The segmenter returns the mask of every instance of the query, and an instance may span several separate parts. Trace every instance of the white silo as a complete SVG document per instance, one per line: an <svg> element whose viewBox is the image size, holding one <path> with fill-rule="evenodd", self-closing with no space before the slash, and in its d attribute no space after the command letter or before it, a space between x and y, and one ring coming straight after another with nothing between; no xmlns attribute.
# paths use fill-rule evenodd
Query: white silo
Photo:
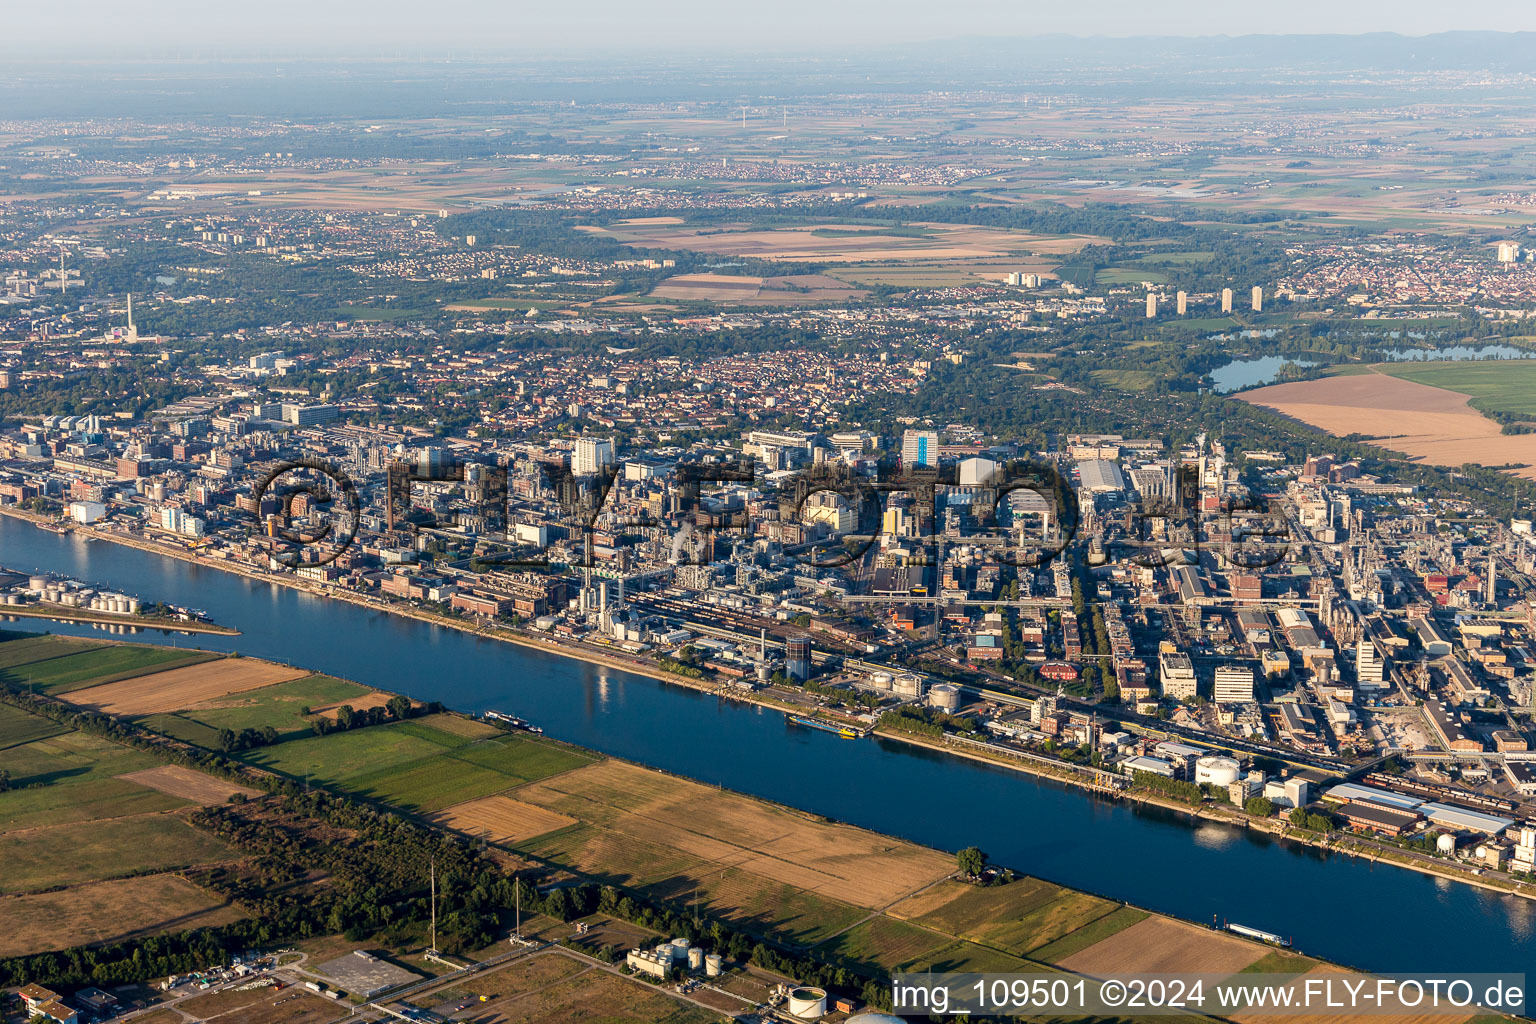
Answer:
<svg viewBox="0 0 1536 1024"><path fill-rule="evenodd" d="M700 947L695 946L689 948L687 952L688 965L691 970L698 970L704 967L705 959L705 951Z"/></svg>
<svg viewBox="0 0 1536 1024"><path fill-rule="evenodd" d="M928 696L930 705L936 708L947 711L954 711L959 708L961 696L959 688L950 684L935 684L929 691Z"/></svg>
<svg viewBox="0 0 1536 1024"><path fill-rule="evenodd" d="M808 986L801 986L790 989L788 994L787 1009L792 1016L807 1020L818 1019L826 1014L827 993L824 989Z"/></svg>
<svg viewBox="0 0 1536 1024"><path fill-rule="evenodd" d="M1213 785L1223 789L1239 779L1241 772L1240 764L1232 758L1218 755L1207 755L1196 760L1195 782Z"/></svg>
<svg viewBox="0 0 1536 1024"><path fill-rule="evenodd" d="M723 957L717 953L709 954L705 957L705 971L707 976L715 977L719 976L723 973L724 967Z"/></svg>

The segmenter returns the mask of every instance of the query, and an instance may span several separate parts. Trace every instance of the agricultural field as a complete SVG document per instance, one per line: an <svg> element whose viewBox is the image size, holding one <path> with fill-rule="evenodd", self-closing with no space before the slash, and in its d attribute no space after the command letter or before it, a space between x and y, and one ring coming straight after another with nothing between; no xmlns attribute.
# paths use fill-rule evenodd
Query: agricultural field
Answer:
<svg viewBox="0 0 1536 1024"><path fill-rule="evenodd" d="M504 843L532 838L576 823L576 819L504 796L497 795L469 801L451 806L430 816L433 823L474 836L483 837L494 843Z"/></svg>
<svg viewBox="0 0 1536 1024"><path fill-rule="evenodd" d="M4 704L0 704L0 750L10 747L20 745L65 732L66 728L55 723L50 720Z"/></svg>
<svg viewBox="0 0 1536 1024"><path fill-rule="evenodd" d="M162 765L158 767L122 775L120 779L184 800L203 805L209 805L227 802L232 795L239 794L249 798L261 795L260 791L234 784L228 781L193 769L175 765Z"/></svg>
<svg viewBox="0 0 1536 1024"><path fill-rule="evenodd" d="M148 754L79 732L66 732L0 749L0 769L10 771L14 788L0 796L0 833L40 827L170 810L188 806L186 801L122 779L118 776L158 766L158 761ZM0 737L9 727L0 722ZM28 715L35 721L51 722Z"/></svg>
<svg viewBox="0 0 1536 1024"><path fill-rule="evenodd" d="M214 662L165 669L71 691L66 699L77 705L110 714L130 717L193 709L236 693L254 690L307 675L304 671L251 658L222 658Z"/></svg>
<svg viewBox="0 0 1536 1024"><path fill-rule="evenodd" d="M877 964L889 971L918 963L953 944L953 938L914 925L880 915L859 924L817 947L817 951L836 961Z"/></svg>
<svg viewBox="0 0 1536 1024"><path fill-rule="evenodd" d="M1116 903L1026 877L1004 886L982 888L948 880L896 905L888 912L896 917L1022 957L1116 910Z"/></svg>
<svg viewBox="0 0 1536 1024"><path fill-rule="evenodd" d="M61 636L6 632L0 634L0 670L6 670L17 666L70 654L76 654L100 648L105 645L91 641Z"/></svg>
<svg viewBox="0 0 1536 1024"><path fill-rule="evenodd" d="M356 711L383 704L389 698L361 685L323 675L308 675L288 682L279 683L202 703L194 710L167 713L146 719L144 724L154 729L203 746L216 745L218 730L227 728L237 733L247 728L259 729L270 725L284 738L313 731L311 718L301 713L307 707L313 715L323 714L334 719L336 707L349 703Z"/></svg>
<svg viewBox="0 0 1536 1024"><path fill-rule="evenodd" d="M0 956L14 956L96 942L111 942L159 932L227 924L243 916L240 911L174 874L160 874L86 884L51 892L0 897L0 918L8 923L0 933Z"/></svg>
<svg viewBox="0 0 1536 1024"><path fill-rule="evenodd" d="M101 645L90 641L76 641L61 637L40 637L35 645L25 640L13 640L0 644L0 654L21 659L3 667L6 681L56 695L135 676L154 670L177 665L188 666L220 657L206 652L122 644ZM27 649L10 649L10 644L27 644ZM51 651L34 659L31 654Z"/></svg>
<svg viewBox="0 0 1536 1024"><path fill-rule="evenodd" d="M1359 433L1371 439L1371 443L1435 465L1458 466L1468 463L1487 466L1516 466L1515 474L1536 479L1536 434L1503 435L1501 425L1469 406L1466 395L1412 380L1395 372L1400 364L1393 364L1394 373L1378 372L1331 376L1316 380L1279 384L1243 392L1235 399L1266 407L1339 436Z"/></svg>
<svg viewBox="0 0 1536 1024"><path fill-rule="evenodd" d="M0 834L0 894L72 885L137 873L215 863L231 859L234 851L215 838L196 830L171 811L14 830Z"/></svg>
<svg viewBox="0 0 1536 1024"><path fill-rule="evenodd" d="M1085 237L1055 237L966 225L916 223L887 231L879 225L812 224L793 227L757 229L748 222L703 230L675 224L633 223L607 228L590 227L583 230L641 247L683 249L714 255L743 256L769 260L820 262L828 264L916 260L991 259L1017 253L1072 254L1095 240Z"/></svg>
<svg viewBox="0 0 1536 1024"><path fill-rule="evenodd" d="M592 756L559 745L501 733L490 726L449 715L434 716L295 740L249 752L245 760L269 769L413 811L431 812L588 764Z"/></svg>
<svg viewBox="0 0 1536 1024"><path fill-rule="evenodd" d="M1469 396L1473 408L1483 411L1505 412L1536 417L1536 359L1423 362L1400 362L1375 365L1375 369L1395 377Z"/></svg>
<svg viewBox="0 0 1536 1024"><path fill-rule="evenodd" d="M609 837L623 850L644 843L672 853L670 859L713 865L716 872L729 866L855 906L883 907L950 873L952 861L938 852L848 826L830 824L791 810L618 761L606 761L517 790L516 798L576 818L587 825L596 840Z"/></svg>

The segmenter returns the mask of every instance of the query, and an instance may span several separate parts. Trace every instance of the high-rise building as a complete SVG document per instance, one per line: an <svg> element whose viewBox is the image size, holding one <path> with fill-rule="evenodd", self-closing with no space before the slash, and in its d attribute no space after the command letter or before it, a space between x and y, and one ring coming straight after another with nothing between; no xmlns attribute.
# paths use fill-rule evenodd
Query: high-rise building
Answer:
<svg viewBox="0 0 1536 1024"><path fill-rule="evenodd" d="M1181 290L1176 293L1176 313L1181 316L1186 314L1188 297L1186 292Z"/></svg>
<svg viewBox="0 0 1536 1024"><path fill-rule="evenodd" d="M1216 668L1214 675L1213 698L1217 703L1249 703L1254 701L1254 674L1252 668L1235 665L1221 665Z"/></svg>
<svg viewBox="0 0 1536 1024"><path fill-rule="evenodd" d="M1363 689L1377 689L1385 687L1385 676L1386 662L1380 657L1369 637L1361 636L1357 648L1357 679L1359 687Z"/></svg>
<svg viewBox="0 0 1536 1024"><path fill-rule="evenodd" d="M1157 297L1155 292L1149 292L1146 297L1146 318L1155 318L1157 314Z"/></svg>
<svg viewBox="0 0 1536 1024"><path fill-rule="evenodd" d="M586 475L598 472L601 468L615 463L613 442L607 439L579 438L576 442L572 460L572 471L577 475Z"/></svg>
<svg viewBox="0 0 1536 1024"><path fill-rule="evenodd" d="M1252 290L1252 311L1257 312L1262 312L1263 291L1261 286L1254 286Z"/></svg>
<svg viewBox="0 0 1536 1024"><path fill-rule="evenodd" d="M1520 246L1516 243L1507 241L1498 243L1497 258L1499 263L1514 263L1518 261L1520 256Z"/></svg>
<svg viewBox="0 0 1536 1024"><path fill-rule="evenodd" d="M786 675L795 680L802 682L809 680L812 669L812 637L803 634L790 637L786 643Z"/></svg>
<svg viewBox="0 0 1536 1024"><path fill-rule="evenodd" d="M1221 295L1221 310L1224 314L1232 312L1233 298L1233 293L1231 288L1223 288Z"/></svg>
<svg viewBox="0 0 1536 1024"><path fill-rule="evenodd" d="M938 460L939 437L937 431L906 430L903 435L902 450L902 463L908 466L917 465L936 465Z"/></svg>

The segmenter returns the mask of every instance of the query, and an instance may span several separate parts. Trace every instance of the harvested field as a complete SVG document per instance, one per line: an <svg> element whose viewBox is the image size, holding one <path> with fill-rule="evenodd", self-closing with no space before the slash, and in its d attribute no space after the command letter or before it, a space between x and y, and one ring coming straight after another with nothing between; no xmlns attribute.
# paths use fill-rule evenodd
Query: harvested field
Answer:
<svg viewBox="0 0 1536 1024"><path fill-rule="evenodd" d="M440 825L499 843L530 838L576 823L576 819L504 796L491 796L451 806L430 816L431 820Z"/></svg>
<svg viewBox="0 0 1536 1024"><path fill-rule="evenodd" d="M665 280L650 292L653 297L678 300L695 300L729 302L736 302L756 297L763 283L763 278L757 277L701 273L674 276Z"/></svg>
<svg viewBox="0 0 1536 1024"><path fill-rule="evenodd" d="M937 224L908 225L904 233L883 233L878 225L849 226L832 224L756 230L745 224L704 232L677 225L635 224L592 230L625 243L645 247L678 248L717 255L745 256L773 260L845 263L885 260L938 260L996 258L1017 252L1074 253L1093 240L1086 237L1056 238L967 225Z"/></svg>
<svg viewBox="0 0 1536 1024"><path fill-rule="evenodd" d="M176 765L166 765L123 775L119 778L157 791L205 805L227 802L230 796L238 792L250 798L261 795L259 791L238 785L192 769Z"/></svg>
<svg viewBox="0 0 1536 1024"><path fill-rule="evenodd" d="M159 932L223 925L239 919L244 915L219 898L172 874L160 874L81 885L58 891L0 898L0 918L8 923L0 933L0 956L15 956L99 942L111 942Z"/></svg>
<svg viewBox="0 0 1536 1024"><path fill-rule="evenodd" d="M229 695L257 689L308 675L303 670L247 658L225 658L215 662L166 670L76 691L68 696L71 703L116 715L135 716L191 709Z"/></svg>
<svg viewBox="0 0 1536 1024"><path fill-rule="evenodd" d="M1486 466L1523 464L1516 474L1536 479L1536 434L1502 435L1501 425L1468 406L1469 396L1377 372L1282 384L1243 392L1239 399L1271 409L1339 436L1357 433L1372 438L1371 443L1435 465L1458 466L1467 463Z"/></svg>
<svg viewBox="0 0 1536 1024"><path fill-rule="evenodd" d="M1094 975L1142 973L1229 973L1238 971L1265 955L1265 950L1260 946L1224 933L1167 918L1150 917L1059 961L1060 965L1076 972Z"/></svg>
<svg viewBox="0 0 1536 1024"><path fill-rule="evenodd" d="M708 862L716 870L731 867L861 907L882 907L948 874L953 865L943 854L844 825L828 824L789 810L621 762L606 761L518 789L517 798L578 819L612 836L622 850L638 842L674 851L680 860Z"/></svg>

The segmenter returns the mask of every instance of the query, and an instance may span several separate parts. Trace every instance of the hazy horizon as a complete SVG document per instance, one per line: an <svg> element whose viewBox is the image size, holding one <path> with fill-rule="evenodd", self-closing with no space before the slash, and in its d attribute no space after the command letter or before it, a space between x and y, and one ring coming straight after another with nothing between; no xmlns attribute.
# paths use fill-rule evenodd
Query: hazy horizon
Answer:
<svg viewBox="0 0 1536 1024"><path fill-rule="evenodd" d="M96 56L215 59L282 55L405 56L488 55L570 57L669 52L689 56L732 53L835 54L908 44L964 42L1063 35L1091 38L1179 37L1200 38L1264 35L1356 35L1390 33L1411 37L1461 31L1510 33L1536 30L1536 6L1519 0L1491 0L1470 10L1422 0L1369 0L1342 6L1329 0L1298 0L1282 7L1242 9L1209 0L1179 0L1154 7L1132 0L1094 0L1068 8L1043 8L998 0L964 3L940 9L916 0L857 0L833 5L787 0L773 7L725 10L701 0L682 0L644 7L612 0L591 0L577 9L525 4L495 5L479 0L443 0L427 9L397 0L336 0L322 5L279 0L260 6L213 6L188 0L168 0L151 6L82 0L66 8L19 6L6 13L10 28L0 52L35 60L87 59Z"/></svg>

